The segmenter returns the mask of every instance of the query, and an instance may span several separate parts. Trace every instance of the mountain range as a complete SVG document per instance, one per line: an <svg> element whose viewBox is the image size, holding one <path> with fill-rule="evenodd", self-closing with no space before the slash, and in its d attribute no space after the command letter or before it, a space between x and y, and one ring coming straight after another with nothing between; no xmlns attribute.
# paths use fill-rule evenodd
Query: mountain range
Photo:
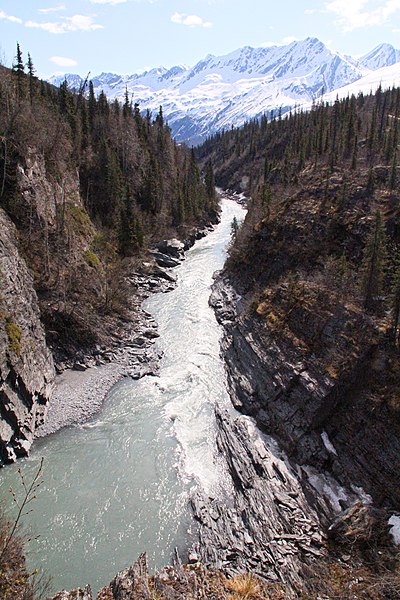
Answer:
<svg viewBox="0 0 400 600"><path fill-rule="evenodd" d="M123 75L112 73L103 73L92 78L94 89L97 94L103 90L109 99L119 99L123 101L127 90L133 102L137 102L142 110L158 111L161 106L176 139L195 145L209 135L221 130L240 125L248 119L279 111L283 114L296 106L308 106L322 95L329 100L352 93L375 91L381 82L384 88L400 83L400 51L389 44L381 44L360 58L355 58L332 51L316 38L310 37L300 41L294 41L287 45L256 48L246 46L224 56L208 55L193 67L178 66L168 69L161 67L152 69L141 74ZM70 88L78 90L85 81L77 74L67 74L50 78L50 82L58 86L65 78Z"/></svg>

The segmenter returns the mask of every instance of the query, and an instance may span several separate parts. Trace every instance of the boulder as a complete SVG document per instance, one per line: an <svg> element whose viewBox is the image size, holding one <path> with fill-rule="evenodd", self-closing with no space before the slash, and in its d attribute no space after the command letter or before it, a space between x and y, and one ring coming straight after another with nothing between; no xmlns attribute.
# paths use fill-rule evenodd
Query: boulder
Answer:
<svg viewBox="0 0 400 600"><path fill-rule="evenodd" d="M358 501L335 520L329 528L328 533L328 537L338 543L361 547L363 546L382 545L389 543L389 534L390 526L388 523L388 516L385 510L375 508L374 506Z"/></svg>
<svg viewBox="0 0 400 600"><path fill-rule="evenodd" d="M180 265L180 260L165 253L157 252L152 252L153 256L155 260L160 267L169 268L173 268Z"/></svg>
<svg viewBox="0 0 400 600"><path fill-rule="evenodd" d="M64 591L59 592L49 600L93 600L91 589L88 584L84 589L80 588L75 589L68 592Z"/></svg>
<svg viewBox="0 0 400 600"><path fill-rule="evenodd" d="M176 239L172 239L168 240L164 240L160 242L155 246L161 253L166 254L175 258L183 258L184 250L184 243Z"/></svg>

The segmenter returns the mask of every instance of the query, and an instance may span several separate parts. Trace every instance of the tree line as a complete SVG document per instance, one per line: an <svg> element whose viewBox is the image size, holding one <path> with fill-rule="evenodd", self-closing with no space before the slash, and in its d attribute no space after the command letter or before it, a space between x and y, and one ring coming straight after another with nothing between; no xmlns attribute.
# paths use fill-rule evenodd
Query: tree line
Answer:
<svg viewBox="0 0 400 600"><path fill-rule="evenodd" d="M163 238L178 235L184 237L189 229L209 221L215 215L217 200L207 169L201 174L193 150L175 142L161 107L155 116L149 111L143 113L127 90L122 101L110 101L103 92L96 96L89 76L78 91L69 89L66 80L56 87L38 78L32 58L28 53L26 60L18 43L12 70L0 65L0 205L16 224L21 249L32 271L48 328L57 331L79 329L78 318L91 343L90 310L94 315L106 309L112 311L112 288L123 290L121 279L115 276L126 257L140 257L151 243Z"/></svg>
<svg viewBox="0 0 400 600"><path fill-rule="evenodd" d="M336 288L346 272L346 281L352 281L346 292L368 313L382 318L390 312L390 336L399 344L400 286L400 166L399 162L400 88L396 87L384 90L380 86L375 93L352 95L330 104L321 99L307 111L296 108L283 118L279 110L249 121L242 126L218 133L209 138L196 150L200 161L213 160L217 185L245 192L250 199L248 216L231 254L241 267L249 269L249 263L261 262L264 270L253 268L255 278L269 283L265 272L274 273L274 269L266 265L267 258L254 255L264 247L259 238L252 255L248 248L261 232L273 234L279 229L279 220L291 211L295 214L300 202L310 202L316 212L309 217L310 224L314 222L321 240L304 240L305 247L313 248L313 261L306 265L309 272L324 268L328 262L335 265L335 275L328 284ZM300 254L288 268L305 268ZM313 226L304 224L311 231Z"/></svg>

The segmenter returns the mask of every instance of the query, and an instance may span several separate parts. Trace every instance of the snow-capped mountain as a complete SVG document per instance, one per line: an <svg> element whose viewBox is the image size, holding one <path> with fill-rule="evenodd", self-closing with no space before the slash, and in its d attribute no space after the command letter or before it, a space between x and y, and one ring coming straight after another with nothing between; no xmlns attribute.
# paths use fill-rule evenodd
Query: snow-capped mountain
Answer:
<svg viewBox="0 0 400 600"><path fill-rule="evenodd" d="M285 46L275 46L264 48L244 47L224 56L208 55L193 67L177 66L170 69L159 67L143 73L123 76L111 73L104 73L92 79L95 91L104 91L109 99L124 99L127 90L133 101L139 103L142 110L158 111L160 104L176 139L194 144L220 129L241 125L245 120L278 110L284 113L296 105L307 105L323 94L328 94L360 80L384 66L400 64L400 51L387 44L382 44L369 53L359 59L343 56L330 50L316 38L307 38L306 40L293 42ZM50 79L53 84L58 85L66 78L71 88L79 89L83 82L80 76L70 74Z"/></svg>
<svg viewBox="0 0 400 600"><path fill-rule="evenodd" d="M383 67L374 71L370 71L359 79L328 94L324 95L324 100L328 102L334 102L336 97L345 98L353 94L357 96L360 93L366 94L373 93L381 86L384 89L400 85L400 62ZM303 108L307 108L312 105L308 105Z"/></svg>
<svg viewBox="0 0 400 600"><path fill-rule="evenodd" d="M359 59L360 64L369 69L374 70L393 65L394 64L400 62L400 50L396 50L392 45L388 44L380 44L370 52L366 54Z"/></svg>

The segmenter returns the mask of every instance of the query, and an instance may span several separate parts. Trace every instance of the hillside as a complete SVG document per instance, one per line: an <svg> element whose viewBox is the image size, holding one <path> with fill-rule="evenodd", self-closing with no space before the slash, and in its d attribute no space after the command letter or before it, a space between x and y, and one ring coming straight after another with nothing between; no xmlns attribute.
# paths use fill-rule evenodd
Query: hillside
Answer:
<svg viewBox="0 0 400 600"><path fill-rule="evenodd" d="M212 303L225 330L222 344L233 401L239 411L254 418L259 428L276 439L301 477L302 485L319 499L330 489L329 511L340 512L347 506L348 494L356 493L361 502L371 503L397 515L400 507L399 482L400 457L399 284L400 165L398 151L400 119L400 88L374 95L350 97L331 106L320 103L307 113L297 111L287 118L249 122L242 128L211 137L197 152L200 158L214 161L217 184L249 196L249 211L244 225L238 231L233 223L234 240L226 268L216 282Z"/></svg>
<svg viewBox="0 0 400 600"><path fill-rule="evenodd" d="M91 85L88 98L71 92L64 83L58 88L36 78L31 59L27 73L19 46L16 63L12 71L3 68L0 73L0 208L1 344L0 463L27 453L35 430L43 421L54 378L53 358L59 371L85 360L86 355L101 358L109 349L119 345L135 326L139 290L134 274L143 269L148 247L165 238L175 236L186 239L194 229L203 226L216 218L215 190L204 185L192 152L176 145L160 110L155 118L142 116L126 97L124 104L109 101L103 93L96 99Z"/></svg>

